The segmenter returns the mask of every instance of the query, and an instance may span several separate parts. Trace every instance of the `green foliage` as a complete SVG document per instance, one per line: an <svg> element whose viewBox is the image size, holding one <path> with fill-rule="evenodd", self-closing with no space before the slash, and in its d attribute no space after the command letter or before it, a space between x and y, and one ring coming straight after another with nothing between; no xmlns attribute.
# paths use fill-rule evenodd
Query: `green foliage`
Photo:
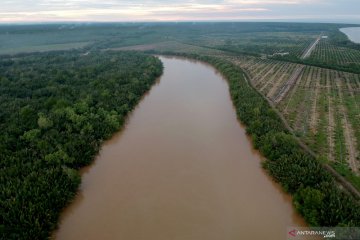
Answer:
<svg viewBox="0 0 360 240"><path fill-rule="evenodd" d="M339 173L352 183L352 185L356 187L358 189L360 189L360 177L353 172L346 163L336 162L335 162L330 165Z"/></svg>
<svg viewBox="0 0 360 240"><path fill-rule="evenodd" d="M50 231L55 228L60 212L74 196L80 183L80 177L77 170L91 162L98 151L102 141L108 138L122 126L126 114L133 109L141 97L151 86L162 71L161 61L154 57L132 52L92 52L85 56L75 50L71 52L60 52L31 54L13 57L4 57L0 59L0 92L0 192L0 231L0 239L47 239Z"/></svg>
<svg viewBox="0 0 360 240"><path fill-rule="evenodd" d="M32 129L30 130L25 132L21 138L23 140L25 140L29 142L36 142L36 139L40 136L41 132L40 129Z"/></svg>
<svg viewBox="0 0 360 240"><path fill-rule="evenodd" d="M324 195L320 190L314 189L310 187L305 187L307 188L301 188L294 196L294 204L296 208L305 218L308 223L313 226L318 226L320 225L318 221L319 217L319 212L320 212L324 197Z"/></svg>
<svg viewBox="0 0 360 240"><path fill-rule="evenodd" d="M46 129L52 127L53 123L50 119L45 116L44 114L40 113L39 115L38 122L37 120L38 126L42 129Z"/></svg>
<svg viewBox="0 0 360 240"><path fill-rule="evenodd" d="M290 156L304 153L299 148L297 142L292 135L287 134L283 132L276 132L274 133L266 134L262 136L258 140L256 144L260 150L269 160L273 160L273 161L277 160L282 156Z"/></svg>
<svg viewBox="0 0 360 240"><path fill-rule="evenodd" d="M319 187L320 182L330 182L333 184L335 184L329 173L324 170L321 165L310 156L305 153L292 153L288 155L282 155L275 160L271 161L265 161L264 166L275 179L277 181L281 183L285 190L292 194L296 192L300 188L309 186L312 187ZM274 151L278 151L282 147L278 147L273 149Z"/></svg>

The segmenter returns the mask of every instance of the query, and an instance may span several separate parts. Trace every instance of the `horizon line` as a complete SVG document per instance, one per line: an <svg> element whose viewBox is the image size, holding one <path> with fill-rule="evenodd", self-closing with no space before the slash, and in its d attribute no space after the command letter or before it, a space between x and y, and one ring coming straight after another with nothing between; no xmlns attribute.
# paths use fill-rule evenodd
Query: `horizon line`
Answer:
<svg viewBox="0 0 360 240"><path fill-rule="evenodd" d="M97 20L99 21L94 20L90 21L80 20L67 20L61 21L57 20L51 21L32 21L34 22L24 21L2 22L0 20L0 25L34 25L57 24L107 24L124 23L128 24L151 23L243 23L288 23L297 23L320 24L332 24L355 25L359 25L360 27L360 22L351 22L351 20L334 20L331 22L324 20L318 20L310 19L306 20L302 19L257 19L259 20L253 19L236 19L230 20L228 19L224 20L218 19L220 20L212 20L169 20L165 21L161 20L146 20L112 21L105 21Z"/></svg>

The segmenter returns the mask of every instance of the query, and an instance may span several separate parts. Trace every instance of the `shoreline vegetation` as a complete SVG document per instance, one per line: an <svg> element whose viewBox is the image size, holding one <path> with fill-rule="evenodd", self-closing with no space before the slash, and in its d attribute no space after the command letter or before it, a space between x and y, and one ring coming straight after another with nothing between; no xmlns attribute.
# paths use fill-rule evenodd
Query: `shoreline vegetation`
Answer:
<svg viewBox="0 0 360 240"><path fill-rule="evenodd" d="M237 112L237 115L240 121L245 124L247 133L251 138L255 148L259 150L263 156L267 159L263 164L263 166L273 178L276 182L280 183L285 191L293 196L293 203L295 208L304 218L310 226L325 226L332 227L337 226L346 227L344 226L353 227L360 226L360 204L356 198L343 190L339 187L335 179L316 158L302 147L292 133L288 130L279 116L263 97L246 81L244 73L240 68L225 60L222 60L215 57L203 56L195 54L187 54L168 52L151 52L156 54L185 57L205 62L211 65L216 69L227 79L232 100Z"/></svg>
<svg viewBox="0 0 360 240"><path fill-rule="evenodd" d="M162 63L158 58L136 52L93 52L85 56L80 51L28 54L20 58L1 58L0 63L1 105L0 123L1 181L0 188L2 193L0 198L1 212L0 239L47 239L56 227L61 211L72 201L78 190L81 180L78 170L92 162L100 149L103 141L109 138L123 126L125 117L137 104L142 97L151 87L162 72Z"/></svg>

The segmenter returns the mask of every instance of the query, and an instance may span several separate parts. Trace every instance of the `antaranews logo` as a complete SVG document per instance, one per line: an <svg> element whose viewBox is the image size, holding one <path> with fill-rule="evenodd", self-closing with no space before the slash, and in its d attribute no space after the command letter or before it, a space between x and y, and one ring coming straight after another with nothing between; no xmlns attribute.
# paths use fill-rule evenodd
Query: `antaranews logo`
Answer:
<svg viewBox="0 0 360 240"><path fill-rule="evenodd" d="M289 227L287 230L287 238L285 239L292 240L299 240L326 239L341 240L358 239L360 240L360 228L354 227L333 227L335 228L327 227L313 227L305 228L293 227Z"/></svg>
<svg viewBox="0 0 360 240"><path fill-rule="evenodd" d="M297 236L296 235L296 229L294 229L290 231L289 230L288 234L293 237Z"/></svg>

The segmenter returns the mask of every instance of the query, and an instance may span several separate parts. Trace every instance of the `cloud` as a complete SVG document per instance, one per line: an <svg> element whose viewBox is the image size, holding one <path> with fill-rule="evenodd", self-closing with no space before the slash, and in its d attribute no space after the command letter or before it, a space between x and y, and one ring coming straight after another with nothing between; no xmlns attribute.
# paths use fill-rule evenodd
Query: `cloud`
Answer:
<svg viewBox="0 0 360 240"><path fill-rule="evenodd" d="M226 2L233 4L251 5L260 5L277 4L299 4L307 1L295 0L227 0Z"/></svg>
<svg viewBox="0 0 360 240"><path fill-rule="evenodd" d="M27 18L45 19L51 17L54 19L70 19L68 20L80 19L89 20L93 16L107 16L107 20L111 15L114 19L121 20L133 19L146 20L156 19L161 20L160 16L166 16L165 20L169 20L171 15L171 19L185 19L180 15L185 15L189 17L193 14L195 19L197 15L210 14L215 13L220 16L229 13L235 12L239 13L244 12L255 12L268 11L268 9L260 7L242 7L232 3L211 1L200 3L196 1L181 1L169 3L164 1L145 1L137 3L111 0L106 0L101 2L92 0L72 0L68 1L56 0L38 0L31 6L22 7L20 5L16 8L9 7L8 11L0 13L0 19L10 19L14 16L14 19ZM18 3L22 2L18 0Z"/></svg>
<svg viewBox="0 0 360 240"><path fill-rule="evenodd" d="M176 0L172 1L164 0L142 0L138 1L120 0L30 0L2 0L0 14L0 22L19 21L131 21L141 21L198 20L217 20L260 19L281 19L285 16L299 16L299 20L304 16L314 15L323 16L322 11L331 16L337 14L346 17L353 18L357 13L350 4L358 4L357 0L344 0L341 4L336 0L229 0ZM348 4L350 7L343 7Z"/></svg>

